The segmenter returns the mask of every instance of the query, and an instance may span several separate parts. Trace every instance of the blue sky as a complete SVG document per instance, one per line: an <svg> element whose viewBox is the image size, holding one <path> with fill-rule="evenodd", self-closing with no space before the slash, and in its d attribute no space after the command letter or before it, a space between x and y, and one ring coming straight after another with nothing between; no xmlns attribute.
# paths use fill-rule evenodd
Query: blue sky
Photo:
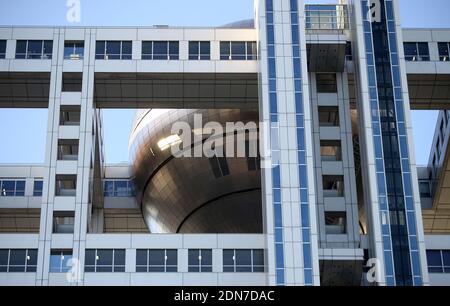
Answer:
<svg viewBox="0 0 450 306"><path fill-rule="evenodd" d="M165 24L175 26L216 26L243 19L253 18L253 0L81 0L81 23L69 24L66 20L66 0L0 0L0 25L60 25L97 26L148 25ZM22 110L0 109L0 131L2 138L0 149L0 163L40 163L44 161L47 120L47 110ZM405 27L433 27L450 28L450 19L448 15L450 8L450 0L400 0L402 24ZM104 114L106 161L110 163L128 161L128 138L134 111L128 110L106 110ZM414 139L418 164L426 164L438 113L430 111L413 112ZM333 3L333 0L307 1L307 3Z"/></svg>

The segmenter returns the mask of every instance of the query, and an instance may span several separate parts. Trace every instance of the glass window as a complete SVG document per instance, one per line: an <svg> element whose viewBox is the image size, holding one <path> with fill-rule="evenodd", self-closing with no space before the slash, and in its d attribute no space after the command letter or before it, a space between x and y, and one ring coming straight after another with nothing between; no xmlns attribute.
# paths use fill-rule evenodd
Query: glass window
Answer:
<svg viewBox="0 0 450 306"><path fill-rule="evenodd" d="M153 59L156 60L167 60L168 56L168 45L167 41L157 41L153 42Z"/></svg>
<svg viewBox="0 0 450 306"><path fill-rule="evenodd" d="M423 198L431 198L431 192L430 185L429 181L419 181L419 185L420 197Z"/></svg>
<svg viewBox="0 0 450 306"><path fill-rule="evenodd" d="M20 181L16 181L16 185L15 196L25 196L25 181L21 180Z"/></svg>
<svg viewBox="0 0 450 306"><path fill-rule="evenodd" d="M177 41L172 41L170 42L169 43L169 60L178 60L179 58L179 42Z"/></svg>
<svg viewBox="0 0 450 306"><path fill-rule="evenodd" d="M121 59L124 60L131 60L132 58L132 42L130 41L124 41L120 43L122 43L121 52Z"/></svg>
<svg viewBox="0 0 450 306"><path fill-rule="evenodd" d="M332 74L318 73L317 75L316 73L316 78L317 92L320 93L337 93L337 85L336 74Z"/></svg>
<svg viewBox="0 0 450 306"><path fill-rule="evenodd" d="M325 224L326 234L336 235L337 234L346 234L347 230L346 229L346 213L344 212L325 212Z"/></svg>
<svg viewBox="0 0 450 306"><path fill-rule="evenodd" d="M147 272L148 262L148 250L136 250L136 272Z"/></svg>
<svg viewBox="0 0 450 306"><path fill-rule="evenodd" d="M97 41L96 44L96 59L105 59L105 48L106 42L104 41Z"/></svg>
<svg viewBox="0 0 450 306"><path fill-rule="evenodd" d="M264 251L262 250L237 249L235 250L223 250L223 272L264 272Z"/></svg>
<svg viewBox="0 0 450 306"><path fill-rule="evenodd" d="M190 249L188 253L188 271L191 272L212 272L212 250L208 249Z"/></svg>
<svg viewBox="0 0 450 306"><path fill-rule="evenodd" d="M37 40L30 40L29 42L28 40L27 54L27 58L30 59L41 59L42 55L43 41Z"/></svg>
<svg viewBox="0 0 450 306"><path fill-rule="evenodd" d="M220 59L223 60L229 60L231 59L230 54L230 42L221 42L220 45Z"/></svg>
<svg viewBox="0 0 450 306"><path fill-rule="evenodd" d="M95 272L96 253L96 250L90 249L86 249L85 252L85 272Z"/></svg>
<svg viewBox="0 0 450 306"><path fill-rule="evenodd" d="M53 41L44 41L44 43L42 59L52 59L53 47Z"/></svg>
<svg viewBox="0 0 450 306"><path fill-rule="evenodd" d="M121 250L117 249L118 250L114 250L114 272L125 272L125 250Z"/></svg>
<svg viewBox="0 0 450 306"><path fill-rule="evenodd" d="M34 197L38 197L42 196L43 192L43 181L41 180L35 180L34 182L33 191L33 195Z"/></svg>
<svg viewBox="0 0 450 306"><path fill-rule="evenodd" d="M58 196L64 196L71 197L76 196L76 175L57 175L56 180L55 189L55 195Z"/></svg>
<svg viewBox="0 0 450 306"><path fill-rule="evenodd" d="M444 268L444 273L450 273L450 250L443 250L442 252L442 256Z"/></svg>
<svg viewBox="0 0 450 306"><path fill-rule="evenodd" d="M449 55L450 43L446 42L439 42L438 45L439 54L440 58L440 61L446 62L449 61Z"/></svg>
<svg viewBox="0 0 450 306"><path fill-rule="evenodd" d="M106 59L111 60L118 60L120 59L121 49L121 42L119 41L108 41L106 44Z"/></svg>
<svg viewBox="0 0 450 306"><path fill-rule="evenodd" d="M427 250L427 260L429 273L443 273L441 250Z"/></svg>
<svg viewBox="0 0 450 306"><path fill-rule="evenodd" d="M78 126L80 123L80 106L61 106L60 113L60 125L63 126Z"/></svg>
<svg viewBox="0 0 450 306"><path fill-rule="evenodd" d="M69 262L72 258L72 250L53 250L51 251L50 260L50 272L53 273L61 273L68 272L70 269Z"/></svg>
<svg viewBox="0 0 450 306"><path fill-rule="evenodd" d="M6 45L7 41L5 40L0 40L0 59L4 59L6 55Z"/></svg>
<svg viewBox="0 0 450 306"><path fill-rule="evenodd" d="M93 250L86 250L85 255L85 272L125 272L125 249L95 249Z"/></svg>
<svg viewBox="0 0 450 306"><path fill-rule="evenodd" d="M19 249L15 250L10 250L9 267L9 272L26 272L26 264L27 258L26 256L27 250L23 249Z"/></svg>
<svg viewBox="0 0 450 306"><path fill-rule="evenodd" d="M430 59L429 51L429 47L427 42L405 42L404 45L405 60L408 61L429 61Z"/></svg>
<svg viewBox="0 0 450 306"><path fill-rule="evenodd" d="M153 52L152 53L153 46L153 42L149 41L146 41L142 42L142 59L145 60L151 60Z"/></svg>
<svg viewBox="0 0 450 306"><path fill-rule="evenodd" d="M18 40L16 44L16 59L26 59L27 47L27 41L25 40Z"/></svg>
<svg viewBox="0 0 450 306"><path fill-rule="evenodd" d="M338 107L326 107L320 106L318 108L319 122L319 126L324 127L335 127L339 126L340 122L339 121L339 111Z"/></svg>
<svg viewBox="0 0 450 306"><path fill-rule="evenodd" d="M8 272L8 268L9 254L9 250L4 249L0 249L0 272Z"/></svg>
<svg viewBox="0 0 450 306"><path fill-rule="evenodd" d="M37 249L28 249L27 252L26 263L27 267L26 268L26 272L36 272L37 266L37 256L38 252Z"/></svg>
<svg viewBox="0 0 450 306"><path fill-rule="evenodd" d="M321 160L324 161L342 161L342 157L341 142L339 141L320 140Z"/></svg>
<svg viewBox="0 0 450 306"><path fill-rule="evenodd" d="M343 197L344 195L344 177L342 176L323 176L323 196L326 197Z"/></svg>
<svg viewBox="0 0 450 306"><path fill-rule="evenodd" d="M0 196L15 197L15 196L19 197L25 195L25 181L23 180L2 180L4 181L0 181Z"/></svg>
<svg viewBox="0 0 450 306"><path fill-rule="evenodd" d="M74 232L74 212L63 212L57 211L59 212L54 212L53 219L53 233L64 234L70 234Z"/></svg>
<svg viewBox="0 0 450 306"><path fill-rule="evenodd" d="M231 59L234 60L245 60L246 58L246 43L244 42L231 42Z"/></svg>
<svg viewBox="0 0 450 306"><path fill-rule="evenodd" d="M202 42L196 41L190 41L189 44L189 59L192 60L210 60L210 42L208 41L200 41Z"/></svg>
<svg viewBox="0 0 450 306"><path fill-rule="evenodd" d="M84 42L76 41L72 42L68 41L70 42L65 42L64 51L64 59L77 60L83 59L84 55Z"/></svg>
<svg viewBox="0 0 450 306"><path fill-rule="evenodd" d="M166 250L162 249L151 249L149 250L137 250L136 257L136 272L177 272L177 250L173 249Z"/></svg>

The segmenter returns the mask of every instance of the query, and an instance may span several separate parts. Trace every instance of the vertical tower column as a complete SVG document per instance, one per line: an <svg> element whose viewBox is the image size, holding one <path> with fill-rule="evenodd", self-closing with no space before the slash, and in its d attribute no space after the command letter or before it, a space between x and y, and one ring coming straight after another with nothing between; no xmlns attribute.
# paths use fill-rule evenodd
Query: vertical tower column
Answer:
<svg viewBox="0 0 450 306"><path fill-rule="evenodd" d="M311 114L309 104L309 86L308 82L303 0L258 0L256 4L256 26L258 30L260 51L260 121L270 125L270 160L262 171L263 201L265 213L265 231L267 235L269 285L319 285L319 279L317 234L311 122Z"/></svg>
<svg viewBox="0 0 450 306"><path fill-rule="evenodd" d="M47 169L44 178L43 202L41 208L41 224L40 228L37 276L36 285L43 285L60 284L64 281L58 276L52 284L50 261L52 250L66 250L71 252L75 261L73 266L66 268L73 271L72 278L67 278L68 282L73 285L83 284L84 249L90 213L92 189L92 169L94 158L94 154L96 114L93 103L95 44L95 35L91 35L91 30L75 30L61 29L55 31L53 43L54 48L53 53L50 87L46 157L45 165ZM83 41L85 53L82 61L65 59L64 49L65 39ZM65 221L62 227L59 223L58 218ZM81 80L81 89L77 88Z"/></svg>
<svg viewBox="0 0 450 306"><path fill-rule="evenodd" d="M408 90L400 24L396 0L353 0L357 69L359 76L358 110L360 114L360 129L362 144L362 155L365 199L371 246L370 255L378 260L379 266L377 283L381 285L423 285L428 283L424 238L416 168L414 159Z"/></svg>

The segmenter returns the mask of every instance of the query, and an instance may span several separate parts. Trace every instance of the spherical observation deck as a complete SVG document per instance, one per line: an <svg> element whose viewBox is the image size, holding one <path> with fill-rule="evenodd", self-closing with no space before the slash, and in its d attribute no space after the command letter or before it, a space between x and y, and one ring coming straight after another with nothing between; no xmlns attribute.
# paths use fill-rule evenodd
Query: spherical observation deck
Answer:
<svg viewBox="0 0 450 306"><path fill-rule="evenodd" d="M146 223L152 233L262 233L261 174L258 158L236 157L173 157L170 146L180 141L178 134L170 132L175 122L186 122L194 128L194 115L202 115L203 124L213 121L220 123L224 128L226 122L258 123L258 112L251 110L155 110L140 110L136 114L129 142L130 155L134 170L138 202L141 203L142 212ZM194 151L202 148L205 141L210 135L206 134L200 141L188 145ZM199 135L199 129L193 129L190 136ZM215 147L216 151L223 150L224 145ZM200 128L200 132L207 133L206 129ZM246 133L247 139L251 133Z"/></svg>

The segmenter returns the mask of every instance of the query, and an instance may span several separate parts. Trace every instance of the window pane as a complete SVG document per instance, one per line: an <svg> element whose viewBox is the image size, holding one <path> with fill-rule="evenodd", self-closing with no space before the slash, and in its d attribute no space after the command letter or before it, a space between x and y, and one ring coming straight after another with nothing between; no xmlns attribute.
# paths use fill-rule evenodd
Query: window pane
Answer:
<svg viewBox="0 0 450 306"><path fill-rule="evenodd" d="M247 45L247 60L256 60L257 58L256 42L248 42Z"/></svg>
<svg viewBox="0 0 450 306"><path fill-rule="evenodd" d="M234 250L223 250L223 265L229 266L233 266L234 264Z"/></svg>
<svg viewBox="0 0 450 306"><path fill-rule="evenodd" d="M229 60L230 52L230 42L221 42L220 45L220 50L221 60Z"/></svg>
<svg viewBox="0 0 450 306"><path fill-rule="evenodd" d="M131 59L132 55L132 42L130 41L123 41L122 44L122 59L127 60L127 59Z"/></svg>
<svg viewBox="0 0 450 306"><path fill-rule="evenodd" d="M89 266L93 266L95 263L95 250L89 249L88 248L85 252L85 265Z"/></svg>
<svg viewBox="0 0 450 306"><path fill-rule="evenodd" d="M178 60L179 58L179 42L177 41L171 41L173 42L169 42L169 51L170 59L173 60Z"/></svg>
<svg viewBox="0 0 450 306"><path fill-rule="evenodd" d="M447 251L442 251L443 263L445 267L450 267L450 250L445 250Z"/></svg>
<svg viewBox="0 0 450 306"><path fill-rule="evenodd" d="M25 59L26 57L26 47L27 41L23 40L18 40L16 44L16 59Z"/></svg>
<svg viewBox="0 0 450 306"><path fill-rule="evenodd" d="M60 252L54 253L52 252L50 259L50 272L61 272L62 256Z"/></svg>
<svg viewBox="0 0 450 306"><path fill-rule="evenodd" d="M168 43L165 41L157 41L153 42L153 55L154 53L153 59L158 60L164 60L168 59Z"/></svg>
<svg viewBox="0 0 450 306"><path fill-rule="evenodd" d="M251 251L249 250L236 250L236 265L246 265L251 266Z"/></svg>
<svg viewBox="0 0 450 306"><path fill-rule="evenodd" d="M207 42L201 42L200 45L200 59L203 60L209 60L210 58L210 43L209 41Z"/></svg>
<svg viewBox="0 0 450 306"><path fill-rule="evenodd" d="M442 265L441 253L440 251L430 250L428 251L427 252L427 262L429 267L441 267Z"/></svg>
<svg viewBox="0 0 450 306"><path fill-rule="evenodd" d="M448 58L449 54L448 43L438 43L439 55L442 56L447 56Z"/></svg>
<svg viewBox="0 0 450 306"><path fill-rule="evenodd" d="M148 41L144 41L142 44L142 59L152 59L152 42Z"/></svg>
<svg viewBox="0 0 450 306"><path fill-rule="evenodd" d="M35 40L31 40L29 41L28 42L28 57L26 58L33 59L41 59L42 53L42 47L43 42L41 41Z"/></svg>
<svg viewBox="0 0 450 306"><path fill-rule="evenodd" d="M232 42L231 47L232 59L235 60L245 60L246 49L245 42Z"/></svg>
<svg viewBox="0 0 450 306"><path fill-rule="evenodd" d="M164 266L165 264L165 254L164 250L149 250L149 265L154 266Z"/></svg>
<svg viewBox="0 0 450 306"><path fill-rule="evenodd" d="M34 181L33 194L33 196L42 196L43 186L43 181Z"/></svg>
<svg viewBox="0 0 450 306"><path fill-rule="evenodd" d="M108 41L106 45L106 49L107 59L120 59L121 46L121 42L119 41Z"/></svg>
<svg viewBox="0 0 450 306"><path fill-rule="evenodd" d="M25 190L25 181L16 181L16 191L15 196L24 196Z"/></svg>
<svg viewBox="0 0 450 306"><path fill-rule="evenodd" d="M147 250L137 250L136 253L136 265L143 266L147 266Z"/></svg>
<svg viewBox="0 0 450 306"><path fill-rule="evenodd" d="M264 251L262 250L253 250L253 265L256 266L264 266Z"/></svg>
<svg viewBox="0 0 450 306"><path fill-rule="evenodd" d="M28 250L27 259L27 265L37 265L37 250L35 249L30 249Z"/></svg>
<svg viewBox="0 0 450 306"><path fill-rule="evenodd" d="M97 265L112 265L112 261L113 251L111 250L106 250L102 249L104 250L97 250Z"/></svg>
<svg viewBox="0 0 450 306"><path fill-rule="evenodd" d="M73 257L72 252L63 252L62 267L62 272L66 272L70 270L71 269L71 265L70 267L69 263Z"/></svg>
<svg viewBox="0 0 450 306"><path fill-rule="evenodd" d="M53 47L53 41L44 41L43 59L52 59Z"/></svg>
<svg viewBox="0 0 450 306"><path fill-rule="evenodd" d="M2 186L1 195L4 196L14 196L15 192L15 181L4 181L2 182Z"/></svg>
<svg viewBox="0 0 450 306"><path fill-rule="evenodd" d="M212 250L202 250L201 255L202 259L201 260L202 265L206 265L207 266L212 265Z"/></svg>
<svg viewBox="0 0 450 306"><path fill-rule="evenodd" d="M96 44L96 59L104 59L105 57L105 41L97 41Z"/></svg>
<svg viewBox="0 0 450 306"><path fill-rule="evenodd" d="M114 264L115 266L120 265L125 265L125 250L115 250L114 253Z"/></svg>
<svg viewBox="0 0 450 306"><path fill-rule="evenodd" d="M105 181L104 186L104 196L107 197L113 197L114 195L114 181Z"/></svg>
<svg viewBox="0 0 450 306"><path fill-rule="evenodd" d="M195 250L191 249L188 252L188 265L191 266L199 265L200 262L199 257L200 255L199 250Z"/></svg>
<svg viewBox="0 0 450 306"><path fill-rule="evenodd" d="M0 40L0 58L3 58L1 59L5 58L6 48L6 40Z"/></svg>
<svg viewBox="0 0 450 306"><path fill-rule="evenodd" d="M26 261L26 250L11 250L10 255L9 264L12 265L17 265L24 266Z"/></svg>
<svg viewBox="0 0 450 306"><path fill-rule="evenodd" d="M177 250L167 250L166 253L167 258L166 263L166 265L175 266L177 265Z"/></svg>
<svg viewBox="0 0 450 306"><path fill-rule="evenodd" d="M7 266L8 264L8 258L9 250L7 250L3 249L5 250L0 250L0 266Z"/></svg>
<svg viewBox="0 0 450 306"><path fill-rule="evenodd" d="M191 42L193 41L189 42L189 59L195 60L198 59L199 55L199 42Z"/></svg>

